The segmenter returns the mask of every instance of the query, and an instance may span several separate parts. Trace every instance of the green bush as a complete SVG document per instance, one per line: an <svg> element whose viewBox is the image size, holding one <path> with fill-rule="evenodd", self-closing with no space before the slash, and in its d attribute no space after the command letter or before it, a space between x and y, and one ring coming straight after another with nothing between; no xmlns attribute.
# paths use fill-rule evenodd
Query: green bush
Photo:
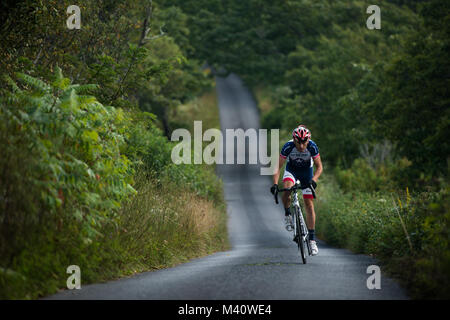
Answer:
<svg viewBox="0 0 450 320"><path fill-rule="evenodd" d="M412 182L408 178L408 174L410 171L411 162L404 158L394 161L389 162L377 163L374 165L369 164L368 160L364 158L356 158L351 167L347 169L343 169L338 166L333 169L338 183L343 190L347 192L355 192L357 191L370 192L392 190L398 188L403 189L410 186L407 185Z"/></svg>
<svg viewBox="0 0 450 320"><path fill-rule="evenodd" d="M374 191L378 189L387 179L377 175L377 172L363 159L357 158L354 162L351 168L344 170L336 169L336 176L339 182L343 189L347 191L358 190Z"/></svg>
<svg viewBox="0 0 450 320"><path fill-rule="evenodd" d="M171 157L172 148L176 143L169 142L160 129L148 122L146 119L153 119L154 115L147 113L135 113L127 125L127 130L125 135L126 147L124 151L128 158L135 162L138 165L143 167L148 177L152 177L155 181L159 181L159 185L175 183L203 197L208 198L218 203L222 202L222 185L220 180L211 169L208 165L190 165L182 164L176 165L172 162Z"/></svg>
<svg viewBox="0 0 450 320"><path fill-rule="evenodd" d="M413 298L428 298L448 299L450 295L450 271L449 248L450 234L449 187L444 185L439 192L422 191L411 194L407 188L404 192L391 193L386 191L378 192L343 192L332 177L325 175L321 180L316 210L318 215L316 227L319 236L330 244L348 248L358 253L373 255L380 260L393 275L399 278L409 291Z"/></svg>
<svg viewBox="0 0 450 320"><path fill-rule="evenodd" d="M3 90L0 105L0 143L3 147L0 166L0 298L33 298L55 292L65 284L67 266L77 264L83 269L83 282L87 283L129 273L136 269L145 270L182 261L189 257L222 249L227 244L221 186L217 177L203 166L186 165L176 166L171 161L171 144L153 124L154 115L136 111L126 111L99 103L96 98L85 94L97 90L95 85L73 85L58 69L54 81L50 84L24 74L17 74L19 85L7 77L11 90ZM140 231L139 237L130 239L126 234ZM144 226L136 215L149 221ZM137 194L136 187L144 191L142 195ZM135 177L141 182L136 184Z"/></svg>
<svg viewBox="0 0 450 320"><path fill-rule="evenodd" d="M22 221L65 220L79 222L80 230L87 242L92 241L104 221L115 218L115 214L122 201L135 192L131 185L133 181L133 169L127 157L120 153L120 149L124 142L123 132L124 114L122 110L100 104L93 96L80 95L87 91L95 89L93 85L70 85L69 79L63 77L59 68L54 82L50 85L24 74L18 74L23 89L8 79L14 91L6 92L1 102L0 121L2 127L1 144L4 148L1 165L2 169L2 194L4 198L1 214L2 227L6 230L14 229L14 224ZM13 162L18 158L17 151L23 159L20 166ZM28 194L29 202L24 201L21 197L24 193ZM24 178L22 170L28 171L28 175Z"/></svg>
<svg viewBox="0 0 450 320"><path fill-rule="evenodd" d="M117 225L120 205L136 192L132 186L134 170L128 158L119 151L124 143L124 122L125 114L122 110L100 104L95 97L82 94L97 89L94 85L71 85L69 79L63 77L59 68L51 85L24 74L17 74L19 85L7 78L12 90L3 92L0 104L0 143L3 149L0 164L1 195L0 220L0 259L2 287L12 291L0 294L7 297L17 297L24 293L19 288L42 282L51 287L54 277L49 272L61 264L67 267L73 257L83 262L84 250L89 246L95 247L102 236L103 227L109 224ZM66 252L66 255L51 254L59 251Z"/></svg>

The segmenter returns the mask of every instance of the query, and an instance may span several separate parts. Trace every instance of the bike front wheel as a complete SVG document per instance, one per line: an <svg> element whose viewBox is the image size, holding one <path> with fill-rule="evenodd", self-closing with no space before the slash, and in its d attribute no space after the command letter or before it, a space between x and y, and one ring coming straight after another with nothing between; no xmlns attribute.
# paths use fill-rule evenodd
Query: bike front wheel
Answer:
<svg viewBox="0 0 450 320"><path fill-rule="evenodd" d="M305 240L307 247L308 253L311 257L312 253L312 250L309 239L309 234L306 238L306 242Z"/></svg>
<svg viewBox="0 0 450 320"><path fill-rule="evenodd" d="M302 233L304 228L303 229L299 215L301 214L298 209L297 207L296 209L295 220L296 226L296 230L297 244L299 249L303 264L307 263L306 251L307 253L307 245L304 237Z"/></svg>

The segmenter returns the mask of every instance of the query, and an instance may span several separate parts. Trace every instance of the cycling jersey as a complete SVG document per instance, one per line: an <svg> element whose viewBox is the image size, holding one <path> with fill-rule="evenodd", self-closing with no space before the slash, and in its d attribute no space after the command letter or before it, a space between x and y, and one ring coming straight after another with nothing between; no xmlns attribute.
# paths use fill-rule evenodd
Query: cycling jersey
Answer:
<svg viewBox="0 0 450 320"><path fill-rule="evenodd" d="M287 159L287 162L285 172L285 176L283 177L283 181L287 179L292 180L292 176L301 181L302 184L307 184L312 179L313 175L313 159L319 157L319 150L316 144L311 140L309 141L305 151L301 152L295 146L293 140L289 140L282 148L280 156L285 159Z"/></svg>

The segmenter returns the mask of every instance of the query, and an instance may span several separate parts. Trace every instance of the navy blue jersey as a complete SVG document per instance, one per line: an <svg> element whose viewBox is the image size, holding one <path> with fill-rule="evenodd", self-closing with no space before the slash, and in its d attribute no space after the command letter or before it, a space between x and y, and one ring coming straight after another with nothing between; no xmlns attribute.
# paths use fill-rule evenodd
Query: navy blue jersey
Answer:
<svg viewBox="0 0 450 320"><path fill-rule="evenodd" d="M314 141L310 140L304 152L299 151L295 146L293 140L289 140L282 148L280 156L287 160L286 170L292 173L297 179L304 180L310 180L313 175L313 160L319 156L319 150L317 146Z"/></svg>

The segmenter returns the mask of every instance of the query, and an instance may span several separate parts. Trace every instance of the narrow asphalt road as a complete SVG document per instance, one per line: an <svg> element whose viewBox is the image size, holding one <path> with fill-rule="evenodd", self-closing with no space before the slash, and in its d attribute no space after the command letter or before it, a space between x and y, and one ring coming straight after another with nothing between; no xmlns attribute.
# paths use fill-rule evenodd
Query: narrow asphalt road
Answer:
<svg viewBox="0 0 450 320"><path fill-rule="evenodd" d="M221 252L171 268L152 272L147 272L128 278L101 284L83 285L80 290L66 290L46 298L51 299L221 299L256 299L280 300L299 299L407 299L405 292L392 280L381 274L381 289L369 290L366 285L368 277L367 267L377 263L373 258L363 255L356 255L347 250L328 247L324 242L318 241L319 255L308 258L308 264L302 264L296 245L292 240L292 234L284 230L282 207L275 204L269 190L271 183L269 177L260 175L259 165L217 165L218 174L223 178L225 195L228 206L228 227L232 250L225 252ZM237 76L232 74L225 78L216 78L222 130L238 128L259 128L259 115L254 99Z"/></svg>

